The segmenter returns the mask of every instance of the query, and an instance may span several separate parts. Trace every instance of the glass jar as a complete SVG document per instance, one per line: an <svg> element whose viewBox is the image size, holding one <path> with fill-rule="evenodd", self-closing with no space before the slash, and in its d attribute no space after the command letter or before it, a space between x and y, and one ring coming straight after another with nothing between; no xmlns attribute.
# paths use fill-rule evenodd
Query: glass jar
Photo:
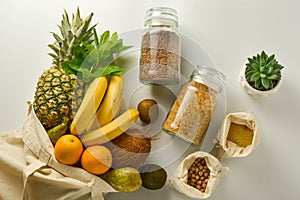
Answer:
<svg viewBox="0 0 300 200"><path fill-rule="evenodd" d="M198 67L192 74L189 81L183 85L163 125L163 129L167 131L168 133L175 134L188 141L194 144L199 144L201 141L208 127L214 112L218 104L218 96L221 92L224 86L225 76L220 72L214 68L210 67L202 66L204 67Z"/></svg>
<svg viewBox="0 0 300 200"><path fill-rule="evenodd" d="M139 77L141 83L148 84L152 84L167 85L179 83L180 75L180 54L181 42L179 34L177 29L178 27L178 22L177 13L175 9L164 7L156 7L150 9L146 11L145 22L145 28L142 37L141 47L140 62L140 73Z"/></svg>

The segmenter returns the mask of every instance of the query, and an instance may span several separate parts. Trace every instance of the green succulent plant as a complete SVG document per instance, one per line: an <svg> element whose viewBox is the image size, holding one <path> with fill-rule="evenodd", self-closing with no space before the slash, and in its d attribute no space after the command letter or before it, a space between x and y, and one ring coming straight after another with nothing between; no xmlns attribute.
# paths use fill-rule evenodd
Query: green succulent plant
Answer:
<svg viewBox="0 0 300 200"><path fill-rule="evenodd" d="M275 58L275 54L268 56L263 50L261 53L256 55L251 58L248 58L248 63L246 63L246 67L245 74L246 79L249 84L256 89L262 91L269 90L275 87L278 82L281 78L281 70L285 67L281 65L280 65L276 59Z"/></svg>

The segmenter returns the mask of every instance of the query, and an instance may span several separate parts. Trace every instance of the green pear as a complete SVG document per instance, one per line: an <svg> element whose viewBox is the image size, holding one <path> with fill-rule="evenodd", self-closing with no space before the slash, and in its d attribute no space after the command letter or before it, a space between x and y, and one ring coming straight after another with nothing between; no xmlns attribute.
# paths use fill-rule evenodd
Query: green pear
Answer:
<svg viewBox="0 0 300 200"><path fill-rule="evenodd" d="M107 172L100 177L103 179L108 183L116 190L120 192L133 192L139 189L142 185L142 180L139 172L137 169L129 167L123 167L125 168L114 169Z"/></svg>

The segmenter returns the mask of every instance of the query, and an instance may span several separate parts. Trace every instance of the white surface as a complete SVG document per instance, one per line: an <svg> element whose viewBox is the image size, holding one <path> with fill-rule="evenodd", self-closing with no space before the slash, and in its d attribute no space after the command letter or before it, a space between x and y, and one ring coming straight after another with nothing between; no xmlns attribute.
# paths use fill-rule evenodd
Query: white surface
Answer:
<svg viewBox="0 0 300 200"><path fill-rule="evenodd" d="M25 119L27 108L26 101L32 99L38 77L51 63L51 59L46 53L50 51L46 44L53 42L50 32L58 30L56 24L60 23L61 15L64 9L73 12L79 4L84 17L90 12L94 12L94 23L99 22L98 32L109 29L120 33L137 29L142 27L145 11L148 7L165 5L175 8L178 12L181 32L191 37L205 48L218 67L227 77L226 85L227 99L227 112L250 110L256 115L262 130L263 138L257 149L247 158L225 160L221 163L230 168L228 175L224 177L210 199L234 200L273 199L288 199L293 200L300 199L300 162L298 158L300 135L299 130L300 96L299 83L300 28L299 24L300 14L300 1L294 0L254 0L250 1L232 0L193 0L185 1L131 0L126 1L120 0L103 1L97 0L75 1L59 0L34 1L0 0L0 16L1 20L0 43L1 68L0 79L1 102L0 107L0 132L20 129ZM257 53L264 49L268 53L275 53L277 60L286 67L283 72L283 83L278 93L265 99L254 99L246 95L242 90L238 82L239 69L246 62L246 58ZM106 199L190 199L172 190L152 191L141 189L141 191L129 194L109 194Z"/></svg>

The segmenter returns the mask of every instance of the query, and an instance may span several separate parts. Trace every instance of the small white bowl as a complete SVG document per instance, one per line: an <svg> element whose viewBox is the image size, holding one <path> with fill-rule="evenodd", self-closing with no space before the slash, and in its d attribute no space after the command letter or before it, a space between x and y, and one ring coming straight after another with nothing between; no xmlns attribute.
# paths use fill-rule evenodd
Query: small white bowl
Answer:
<svg viewBox="0 0 300 200"><path fill-rule="evenodd" d="M239 81L242 88L247 94L255 98L262 98L267 97L277 92L280 87L282 83L282 76L281 78L275 87L269 90L264 91L260 91L252 87L247 81L245 75L245 71L246 67L245 65L242 67L241 68L239 76Z"/></svg>

